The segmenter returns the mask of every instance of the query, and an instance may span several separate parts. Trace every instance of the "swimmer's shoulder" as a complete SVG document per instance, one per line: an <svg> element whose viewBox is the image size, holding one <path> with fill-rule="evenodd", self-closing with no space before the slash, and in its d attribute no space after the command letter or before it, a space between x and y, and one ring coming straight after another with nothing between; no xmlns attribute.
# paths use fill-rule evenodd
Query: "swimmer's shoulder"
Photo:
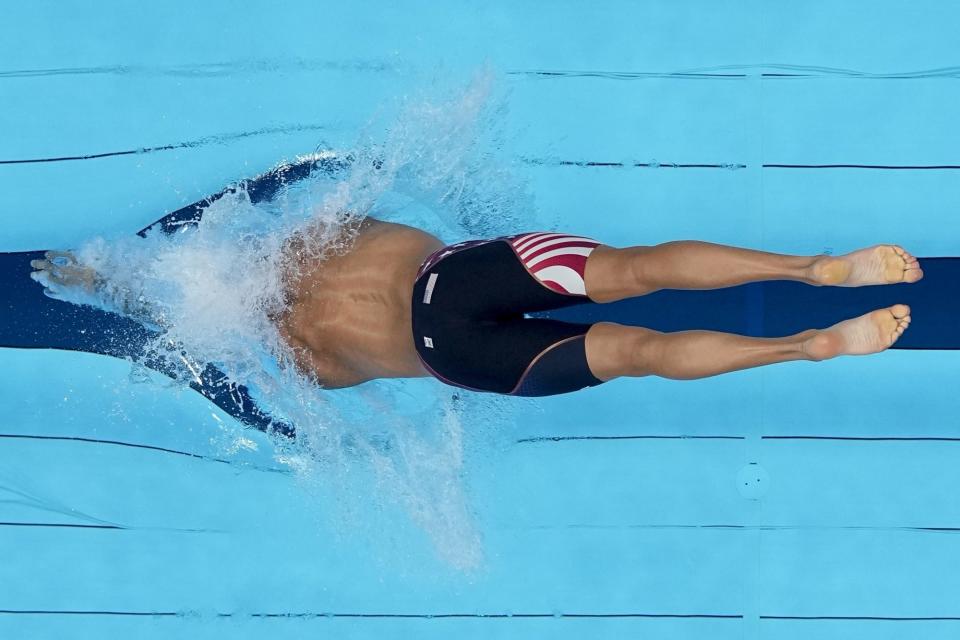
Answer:
<svg viewBox="0 0 960 640"><path fill-rule="evenodd" d="M361 235L374 236L389 236L391 240L415 245L418 249L423 248L437 249L446 246L439 238L419 228L399 223L385 221L367 216L363 221L359 229Z"/></svg>

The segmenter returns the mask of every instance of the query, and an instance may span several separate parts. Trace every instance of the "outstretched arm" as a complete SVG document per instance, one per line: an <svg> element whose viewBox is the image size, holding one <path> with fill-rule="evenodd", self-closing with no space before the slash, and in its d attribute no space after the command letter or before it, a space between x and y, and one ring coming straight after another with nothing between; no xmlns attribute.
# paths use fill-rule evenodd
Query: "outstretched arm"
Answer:
<svg viewBox="0 0 960 640"><path fill-rule="evenodd" d="M31 266L37 270L30 274L31 278L44 286L44 294L51 298L77 304L84 304L114 312L126 316L152 328L160 328L164 324L162 315L141 293L121 284L112 283L100 275L92 267L80 263L71 251L46 251L44 260L31 260Z"/></svg>

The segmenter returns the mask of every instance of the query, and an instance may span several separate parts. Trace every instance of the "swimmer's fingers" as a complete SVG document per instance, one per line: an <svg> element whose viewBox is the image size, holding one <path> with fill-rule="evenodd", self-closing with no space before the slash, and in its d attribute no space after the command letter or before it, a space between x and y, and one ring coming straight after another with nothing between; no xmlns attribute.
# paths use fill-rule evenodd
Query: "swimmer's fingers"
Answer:
<svg viewBox="0 0 960 640"><path fill-rule="evenodd" d="M62 301L66 301L63 295L57 290L49 288L44 288L42 293L47 297L57 300Z"/></svg>
<svg viewBox="0 0 960 640"><path fill-rule="evenodd" d="M62 298L62 293L58 283L51 279L51 275L49 271L45 270L39 270L30 273L30 277L44 287L43 292L46 296L54 299L61 300Z"/></svg>
<svg viewBox="0 0 960 640"><path fill-rule="evenodd" d="M43 260L31 260L29 265L33 268L37 270L48 270L52 267L52 263L45 259Z"/></svg>
<svg viewBox="0 0 960 640"><path fill-rule="evenodd" d="M46 269L41 269L30 273L30 277L47 289L59 288L60 284L59 280L54 276L50 270Z"/></svg>
<svg viewBox="0 0 960 640"><path fill-rule="evenodd" d="M37 282L43 286L49 286L50 282L50 276L49 272L36 266L38 270L34 271L29 274L31 279ZM41 262L39 261L34 261L31 263L33 266L33 262Z"/></svg>
<svg viewBox="0 0 960 640"><path fill-rule="evenodd" d="M31 267L37 270L31 276L32 278L34 274L42 274L48 280L59 280L61 277L61 267L47 259L42 260L32 260L30 263Z"/></svg>
<svg viewBox="0 0 960 640"><path fill-rule="evenodd" d="M31 278L49 288L64 286L80 286L90 292L97 286L96 272L88 267L73 265L60 265L47 260L32 260L30 264L37 271L31 272Z"/></svg>

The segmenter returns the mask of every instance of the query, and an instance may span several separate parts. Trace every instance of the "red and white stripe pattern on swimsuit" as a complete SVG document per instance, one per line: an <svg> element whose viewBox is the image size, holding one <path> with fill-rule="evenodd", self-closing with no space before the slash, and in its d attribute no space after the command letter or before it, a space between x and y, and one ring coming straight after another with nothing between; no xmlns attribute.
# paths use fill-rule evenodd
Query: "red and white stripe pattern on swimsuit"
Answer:
<svg viewBox="0 0 960 640"><path fill-rule="evenodd" d="M562 294L577 295L586 295L584 276L587 259L591 252L602 243L588 238L558 233L541 232L511 236L507 237L518 256L528 270L543 284L552 290Z"/></svg>

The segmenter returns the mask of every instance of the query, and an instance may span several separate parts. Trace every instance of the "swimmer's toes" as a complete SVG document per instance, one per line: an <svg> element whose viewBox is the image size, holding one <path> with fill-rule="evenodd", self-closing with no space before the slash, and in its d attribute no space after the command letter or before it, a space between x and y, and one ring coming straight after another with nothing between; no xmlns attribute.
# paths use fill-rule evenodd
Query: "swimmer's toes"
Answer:
<svg viewBox="0 0 960 640"><path fill-rule="evenodd" d="M919 262L914 262L912 265L908 264L906 269L904 272L904 282L913 283L918 281L923 278L923 271L919 266Z"/></svg>
<svg viewBox="0 0 960 640"><path fill-rule="evenodd" d="M888 283L896 283L900 282L911 283L918 282L923 276L923 272L920 267L919 260L899 245L889 245L889 251L884 258L884 268L885 278Z"/></svg>
<svg viewBox="0 0 960 640"><path fill-rule="evenodd" d="M888 310L892 316L893 321L889 323L890 328L889 332L889 345L894 344L903 334L909 326L911 321L910 310L909 306L904 304L896 304Z"/></svg>
<svg viewBox="0 0 960 640"><path fill-rule="evenodd" d="M894 245L894 249L902 258L907 268L912 268L919 267L919 262L918 258L914 256L910 253L898 245Z"/></svg>
<svg viewBox="0 0 960 640"><path fill-rule="evenodd" d="M909 318L911 309L908 305L904 304L896 304L889 308L894 317L898 319Z"/></svg>
<svg viewBox="0 0 960 640"><path fill-rule="evenodd" d="M887 283L895 283L903 281L906 265L905 251L902 247L895 245L882 246L879 250L880 258L882 262L883 276Z"/></svg>

